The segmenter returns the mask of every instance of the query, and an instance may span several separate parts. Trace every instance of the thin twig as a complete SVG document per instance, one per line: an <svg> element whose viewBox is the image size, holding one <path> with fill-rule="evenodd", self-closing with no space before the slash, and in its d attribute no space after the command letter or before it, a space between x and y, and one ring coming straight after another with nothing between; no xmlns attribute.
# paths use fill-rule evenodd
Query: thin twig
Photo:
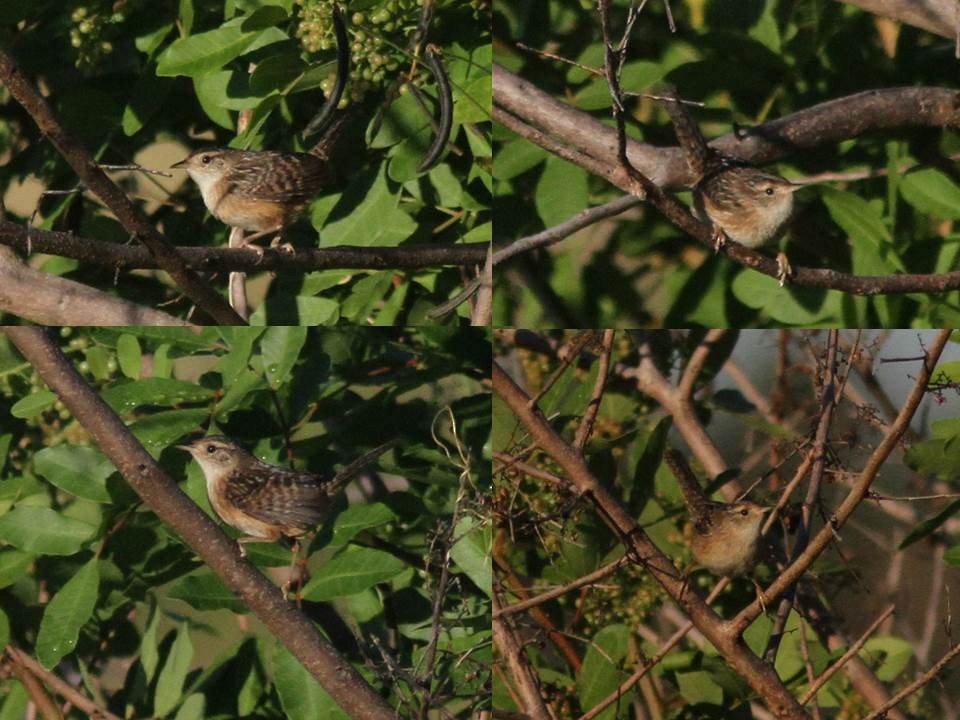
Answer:
<svg viewBox="0 0 960 720"><path fill-rule="evenodd" d="M894 707L928 683L955 657L960 654L960 643L953 646L937 663L915 681L901 690L880 708L866 716L862 720L879 720L885 717L886 711Z"/></svg>
<svg viewBox="0 0 960 720"><path fill-rule="evenodd" d="M887 607L848 649L839 659L828 668L813 682L809 686L800 699L801 704L807 704L816 694L822 686L854 656L855 656L875 631L894 611L896 605L892 604Z"/></svg>

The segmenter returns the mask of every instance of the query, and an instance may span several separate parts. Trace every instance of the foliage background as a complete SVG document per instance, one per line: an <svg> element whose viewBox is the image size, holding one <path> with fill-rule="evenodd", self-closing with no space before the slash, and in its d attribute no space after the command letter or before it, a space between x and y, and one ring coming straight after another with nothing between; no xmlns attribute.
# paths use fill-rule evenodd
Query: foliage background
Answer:
<svg viewBox="0 0 960 720"><path fill-rule="evenodd" d="M801 583L801 596L816 593L847 637L858 638L889 602L897 605L892 619L870 638L860 655L893 693L927 668L955 641L943 630L951 611L947 598L960 591L960 556L955 515L960 505L949 497L910 504L913 520L883 510L883 504L865 501ZM715 343L696 386L693 412L729 466L711 488L734 479L741 490L758 482L749 499L768 505L778 498L804 453L791 453L812 430L820 405L813 385L818 372L813 355L822 352L823 333L734 331ZM578 717L609 695L669 638L686 619L648 574L632 561L610 576L538 607L546 619L527 613L512 616L520 628L528 661L540 679L543 698L562 717ZM508 407L495 394L493 403L497 534L494 540L495 582L507 595L506 606L528 596L518 593L520 578L530 597L581 577L621 557L624 547L589 502L564 486L509 466L513 456L539 470L563 477L555 462L532 442ZM672 472L660 461L667 445L682 451L694 464L667 411L650 398L637 392L635 382L615 371L606 386L593 434L583 453L593 474L622 501L657 546L670 557L702 597L717 581L706 570L695 569L684 533L687 511ZM865 331L862 343L874 376L852 371L848 382L859 394L840 403L830 437L830 467L813 517L816 530L848 489L838 472L859 469L880 435L873 418L888 419L887 402L898 410L913 381L909 363L882 363L881 358L914 358L928 333ZM648 679L598 716L603 720L643 717L635 706L665 718L751 718L752 692L708 642L689 634L651 670ZM945 449L958 440L958 400L955 388L924 400L912 428L918 434L892 455L872 488L887 497L953 492L958 459ZM495 358L530 395L535 395L562 365L542 348L571 339L574 331L543 332L532 342L533 332L495 335ZM569 365L539 402L540 410L570 442L594 390L599 362ZM944 675L899 707L913 718L940 718L956 705L960 676L952 664ZM703 338L702 332L647 332L659 371L674 379ZM774 667L798 696L807 685L797 615L793 610ZM840 671L816 695L826 717L864 717L870 710ZM730 618L756 597L751 581L741 577L712 604L721 617ZM732 362L776 411L776 423L746 398L727 364ZM743 638L754 652L763 652L775 608L749 626ZM844 652L825 649L808 625L806 634L816 675ZM949 343L934 378L960 380L960 348ZM638 364L636 347L619 333L612 360L630 371ZM494 707L516 710L502 679L506 671L495 674ZM772 581L771 570L761 564L755 577L764 588ZM802 499L804 490L796 491L784 514L789 518ZM840 340L848 349L855 333L844 331ZM787 358L778 374L780 349ZM697 467L702 484L709 477ZM784 465L771 471L774 459Z"/></svg>
<svg viewBox="0 0 960 720"><path fill-rule="evenodd" d="M411 690L384 663L372 641L377 640L400 668L421 672L443 542L435 539L450 521L460 486L460 472L431 438L430 425L441 407L449 405L457 421L457 435L472 464L454 535L452 581L442 611L434 695L453 716L467 717L489 697L489 530L482 507L489 482L489 336L471 328L314 330L287 328L188 331L133 328L79 330L61 329L63 349L195 503L211 514L202 474L186 453L171 446L205 429L234 437L270 462L287 463L284 436L289 433L295 467L327 475L383 441L397 437L402 443L373 466L380 474L349 487L350 507L343 501L310 545L310 580L304 591L304 609L336 646L407 717ZM3 337L0 350L0 644L15 643L120 716L194 718L238 717L289 718L345 717L293 657L274 641L182 542L145 509L80 427ZM0 718L22 718L28 698L19 680L0 679ZM279 545L249 545L249 558L269 573L287 569L291 553ZM452 451L454 438L443 414L437 432ZM433 569L428 573L403 558L426 559ZM368 546L378 540L400 555Z"/></svg>
<svg viewBox="0 0 960 720"><path fill-rule="evenodd" d="M664 79L676 85L683 98L706 102L706 108L692 108L708 140L732 131L735 124L748 127L839 97L874 88L921 85L955 87L954 42L832 0L693 0L671 5L678 30L670 33L662 1L645 4L633 32L628 61L623 71L623 90L642 92ZM753 326L936 327L955 324L958 293L861 298L810 288L778 288L775 281L708 252L644 206L588 228L558 244L498 268L494 323L513 327L749 327ZM954 221L960 218L960 177L950 156L960 150L958 135L953 129L908 128L886 133L873 132L845 142L795 154L771 168L790 178L824 172L843 172L921 162L930 166L913 173L810 187L798 193L799 212L786 248L792 264L835 269L862 275L887 275L897 271L932 273L955 269L958 244ZM552 0L502 0L493 7L497 62L567 103L613 126L605 80L581 69L516 49L516 41L598 68L603 65L602 38L595 3L565 3ZM498 126L495 169L499 240L505 243L555 225L583 209L616 198L623 192ZM628 131L631 137L660 146L677 145L667 114L650 99L636 97L628 106ZM617 0L612 14L613 32L619 39L629 2Z"/></svg>
<svg viewBox="0 0 960 720"><path fill-rule="evenodd" d="M259 149L302 150L298 134L321 106L333 72L334 49L320 47L315 30L297 35L306 12L327 0L185 0L157 3L140 0L11 0L0 5L0 40L10 49L30 79L40 83L59 118L102 163L124 164L135 160L162 171L197 147L216 145ZM487 242L490 238L490 51L487 16L482 5L466 0L438 1L428 39L442 48L454 93L453 151L427 175L414 170L432 138L429 120L408 92L391 104L379 131L368 137L367 126L384 97L384 85L410 68L402 49L419 16L419 6L410 0L367 0L349 5L346 15L357 73L382 77L379 83L354 78L346 90L361 97L338 168L342 181L316 199L309 214L283 239L309 246L395 246L407 243ZM428 309L454 294L462 282L458 268L416 271L324 271L251 281L251 299L260 304L254 324L419 323ZM25 221L33 211L40 189L66 189L76 185L72 172L5 89L0 89L0 183L13 219ZM119 175L165 233L179 245L226 245L227 229L207 213L196 187L178 170L172 179ZM163 275L153 272L120 273L61 258L34 257L34 264L151 306L176 296ZM127 232L90 197L76 195L44 199L38 225L119 243L128 242ZM432 77L421 68L415 78L432 103L436 93ZM252 113L247 132L236 136L237 115L243 110ZM188 302L164 308L185 316Z"/></svg>

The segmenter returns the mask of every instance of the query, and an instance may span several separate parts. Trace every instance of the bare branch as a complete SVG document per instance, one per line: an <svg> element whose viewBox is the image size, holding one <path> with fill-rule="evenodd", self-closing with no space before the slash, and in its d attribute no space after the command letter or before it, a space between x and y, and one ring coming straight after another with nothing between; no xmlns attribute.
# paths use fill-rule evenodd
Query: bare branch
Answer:
<svg viewBox="0 0 960 720"><path fill-rule="evenodd" d="M190 326L190 323L165 313L103 292L71 280L50 275L31 268L21 261L9 248L0 247L0 310L39 324L50 325L86 325L109 326L146 325Z"/></svg>

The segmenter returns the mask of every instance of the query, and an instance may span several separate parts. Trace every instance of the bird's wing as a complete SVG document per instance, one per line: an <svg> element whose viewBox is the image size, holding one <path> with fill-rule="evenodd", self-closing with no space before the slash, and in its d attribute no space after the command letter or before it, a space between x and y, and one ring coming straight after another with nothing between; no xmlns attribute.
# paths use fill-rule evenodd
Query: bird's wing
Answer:
<svg viewBox="0 0 960 720"><path fill-rule="evenodd" d="M265 465L256 473L250 473L232 478L227 485L227 499L248 515L264 522L303 529L308 529L318 524L330 505L330 496L322 479L317 476Z"/></svg>
<svg viewBox="0 0 960 720"><path fill-rule="evenodd" d="M235 178L233 190L241 196L264 201L300 203L307 203L330 181L331 171L327 162L315 156L303 153L262 152L240 159L234 167Z"/></svg>

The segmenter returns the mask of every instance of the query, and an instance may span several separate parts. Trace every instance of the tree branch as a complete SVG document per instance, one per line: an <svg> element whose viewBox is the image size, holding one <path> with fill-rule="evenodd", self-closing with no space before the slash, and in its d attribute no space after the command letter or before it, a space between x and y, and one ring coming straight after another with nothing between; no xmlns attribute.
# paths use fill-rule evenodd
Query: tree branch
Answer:
<svg viewBox="0 0 960 720"><path fill-rule="evenodd" d="M775 715L781 718L805 718L806 714L771 666L752 653L739 635L730 631L729 625L719 618L703 599L689 591L671 560L656 546L639 526L630 511L601 484L589 469L582 455L559 435L525 393L495 361L493 365L493 389L524 426L538 446L555 460L579 491L593 503L599 514L621 538L633 558L640 563L685 611L696 626L715 646L736 673L741 675L764 700Z"/></svg>
<svg viewBox="0 0 960 720"><path fill-rule="evenodd" d="M684 204L662 190L671 187L681 187L693 180L680 148L656 148L627 139L626 155L629 165L620 162L616 149L618 133L586 113L574 109L554 99L531 84L495 65L495 102L494 119L521 136L600 177L628 193L643 197L674 225L713 252L715 247L711 228L695 218ZM729 154L753 162L770 162L797 150L862 134L865 130L916 125L960 126L960 93L940 88L898 88L866 92L826 102L755 128L742 139L727 135L712 144ZM794 266L789 285L832 289L863 296L914 292L939 293L960 288L960 271L936 274L900 274L881 276L858 276L828 269ZM737 263L774 278L780 277L776 260L729 240L719 251ZM521 92L525 93L521 107L512 106ZM549 104L556 116L544 115L544 104ZM901 103L912 103L907 113Z"/></svg>
<svg viewBox="0 0 960 720"><path fill-rule="evenodd" d="M488 246L487 242L449 245L408 245L400 247L363 247L343 246L328 248L296 248L294 254L279 248L262 248L262 255L253 247L232 248L224 247L182 247L177 250L188 267L206 271L271 271L304 272L326 269L413 269L452 265L471 265L483 263ZM81 237L68 233L27 228L12 221L0 221L0 243L24 252L38 252L72 258L82 262L124 269L157 269L163 267L146 248L107 242Z"/></svg>
<svg viewBox="0 0 960 720"><path fill-rule="evenodd" d="M84 380L45 329L26 327L8 327L3 330L46 383L87 431L147 506L176 532L289 650L317 680L349 716L366 720L395 720L395 713L352 666L320 634L316 628L257 568L241 557L236 543L229 539L219 526L189 499L140 444L117 415Z"/></svg>
<svg viewBox="0 0 960 720"><path fill-rule="evenodd" d="M812 538L807 546L777 577L763 593L763 605L769 606L793 585L834 539L837 532L849 518L866 496L882 465L899 442L910 423L924 396L933 370L950 336L950 330L941 330L922 358L922 366L917 372L914 384L899 413L882 440L868 459L849 492L830 517L828 523ZM742 632L763 610L759 599L753 602L730 621L731 627Z"/></svg>
<svg viewBox="0 0 960 720"><path fill-rule="evenodd" d="M15 59L4 49L0 47L0 79L12 95L30 115L39 128L73 169L83 184L98 196L110 209L122 225L150 251L160 265L191 300L219 324L245 324L224 299L204 280L188 268L172 243L157 231L140 208L133 204L127 195L105 174L82 144L62 126L45 100L23 75Z"/></svg>
<svg viewBox="0 0 960 720"><path fill-rule="evenodd" d="M741 134L729 133L708 143L724 153L758 165L767 164L784 158L800 150L843 141L872 131L921 126L936 128L960 126L960 92L954 89L933 87L903 87L870 90L824 102L757 126ZM517 117L542 133L562 141L573 149L610 168L617 168L617 132L590 114L561 101L498 64L493 63L494 107ZM634 167L664 189L688 188L695 180L679 147L657 147L628 138L627 156Z"/></svg>
<svg viewBox="0 0 960 720"><path fill-rule="evenodd" d="M39 324L50 325L81 325L114 326L141 325L190 326L190 323L163 312L108 294L71 280L54 276L31 268L21 261L10 248L0 247L0 310Z"/></svg>

